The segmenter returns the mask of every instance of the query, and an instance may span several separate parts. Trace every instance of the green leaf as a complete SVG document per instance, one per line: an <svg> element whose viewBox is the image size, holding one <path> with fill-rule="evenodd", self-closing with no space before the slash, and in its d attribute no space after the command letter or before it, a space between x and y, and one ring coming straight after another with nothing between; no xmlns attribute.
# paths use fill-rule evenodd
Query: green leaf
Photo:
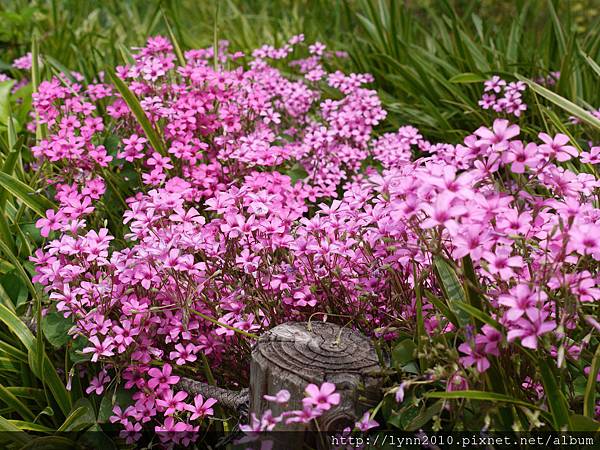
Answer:
<svg viewBox="0 0 600 450"><path fill-rule="evenodd" d="M477 309L483 310L482 300L479 291L479 284L472 261L469 255L462 258L462 267L465 278L465 284L464 288L467 294L468 304L471 305Z"/></svg>
<svg viewBox="0 0 600 450"><path fill-rule="evenodd" d="M486 81L487 77L479 74L473 73L462 73L451 77L448 81L451 83L459 84L480 83Z"/></svg>
<svg viewBox="0 0 600 450"><path fill-rule="evenodd" d="M87 428L96 423L96 416L91 403L88 399L82 398L74 405L74 409L67 417L63 423L58 429L57 431L63 432L70 431L79 431Z"/></svg>
<svg viewBox="0 0 600 450"><path fill-rule="evenodd" d="M581 53L585 60L597 75L599 78L600 76L600 65L599 65L588 55L581 51Z"/></svg>
<svg viewBox="0 0 600 450"><path fill-rule="evenodd" d="M38 379L40 379L51 391L62 412L67 415L71 408L71 398L56 370L48 357L44 351L43 358L43 362L41 370L34 361L39 360L38 349L36 338L26 325L11 311L3 305L0 304L0 319L19 339L28 351L28 360L32 370Z"/></svg>
<svg viewBox="0 0 600 450"><path fill-rule="evenodd" d="M454 326L459 327L458 320L456 316L441 299L436 296L428 290L424 290L424 293L428 300L430 302L438 309L443 316L451 322Z"/></svg>
<svg viewBox="0 0 600 450"><path fill-rule="evenodd" d="M588 417L594 417L595 407L595 401L597 385L597 377L600 370L600 345L598 345L595 352L590 369L585 390L584 399L583 414Z"/></svg>
<svg viewBox="0 0 600 450"><path fill-rule="evenodd" d="M75 364L83 362L90 361L91 357L90 353L82 353L83 349L88 346L87 343L87 339L79 335L73 342L69 354L70 359L73 364Z"/></svg>
<svg viewBox="0 0 600 450"><path fill-rule="evenodd" d="M11 262L15 268L18 275L21 280L27 287L31 294L33 298L40 298L26 271L18 257L11 251L9 246L2 240L0 240L0 250Z"/></svg>
<svg viewBox="0 0 600 450"><path fill-rule="evenodd" d="M8 421L21 430L28 431L33 431L43 433L53 433L54 431L52 428L46 427L42 425L27 421L13 420Z"/></svg>
<svg viewBox="0 0 600 450"><path fill-rule="evenodd" d="M540 360L538 361L540 369L544 390L552 417L554 426L557 431L565 431L565 428L570 429L569 417L570 415L567 402L562 392L556 382L556 377L550 368L550 364L555 364L553 360L549 359L548 361Z"/></svg>
<svg viewBox="0 0 600 450"><path fill-rule="evenodd" d="M63 346L73 339L68 333L73 324L72 320L64 317L61 313L53 312L48 314L43 318L42 325L43 331L46 338L54 347L58 348Z"/></svg>
<svg viewBox="0 0 600 450"><path fill-rule="evenodd" d="M557 106L590 125L600 130L600 120L584 109L561 96L543 87L531 80L515 73L515 77L528 84L531 89Z"/></svg>
<svg viewBox="0 0 600 450"><path fill-rule="evenodd" d="M7 388L0 384L0 400L10 407L14 409L16 413L20 415L24 419L32 422L35 418L35 414L20 400L15 396Z"/></svg>
<svg viewBox="0 0 600 450"><path fill-rule="evenodd" d="M584 432L600 432L600 422L597 421L590 417L575 414L570 416L571 431Z"/></svg>
<svg viewBox="0 0 600 450"><path fill-rule="evenodd" d="M6 81L0 82L0 123L7 125L9 121L10 117L10 98L11 90L16 80L8 80Z"/></svg>
<svg viewBox="0 0 600 450"><path fill-rule="evenodd" d="M0 172L0 185L20 200L40 216L45 218L46 211L50 209L56 209L55 205L45 197L38 194L30 187L16 178L3 172Z"/></svg>
<svg viewBox="0 0 600 450"><path fill-rule="evenodd" d="M460 326L463 327L470 323L470 319L469 315L457 307L456 302L466 303L466 294L453 268L442 258L435 256L434 262L440 285L447 300L449 308L456 316Z"/></svg>
<svg viewBox="0 0 600 450"><path fill-rule="evenodd" d="M434 416L439 414L444 404L443 400L439 400L427 408L419 414L406 426L404 431L415 431L427 424Z"/></svg>
<svg viewBox="0 0 600 450"><path fill-rule="evenodd" d="M22 444L26 444L32 441L33 437L23 431L13 424L8 420L1 416L0 417L0 432L7 432L7 436L13 441Z"/></svg>
<svg viewBox="0 0 600 450"><path fill-rule="evenodd" d="M416 344L414 343L412 339L406 339L395 345L392 351L392 362L395 367L399 369L403 366L415 359L415 352L417 348Z"/></svg>
<svg viewBox="0 0 600 450"><path fill-rule="evenodd" d="M185 67L186 65L186 61L184 55L173 31L170 25L170 23L163 9L161 13L167 29L168 33L180 66Z"/></svg>
<svg viewBox="0 0 600 450"><path fill-rule="evenodd" d="M118 449L113 439L103 432L102 428L97 424L95 424L85 431L82 435L78 440L78 444L82 444L86 448L94 449L113 450L118 450Z"/></svg>
<svg viewBox="0 0 600 450"><path fill-rule="evenodd" d="M519 400L509 396L492 392L469 390L464 391L440 392L438 391L425 393L425 397L431 398L452 399L463 399L496 402L504 402L518 405L526 407L530 409L540 409L539 407L533 404Z"/></svg>
<svg viewBox="0 0 600 450"><path fill-rule="evenodd" d="M24 347L28 349L32 347L36 339L27 326L11 311L5 306L0 304L0 319L8 328L20 340Z"/></svg>
<svg viewBox="0 0 600 450"><path fill-rule="evenodd" d="M153 148L162 155L166 155L165 147L159 135L141 107L140 102L124 81L119 78L113 71L109 70L107 73L109 78L119 92L140 125Z"/></svg>
<svg viewBox="0 0 600 450"><path fill-rule="evenodd" d="M498 330L501 331L503 330L503 326L499 322L495 320L487 314L480 310L468 304L460 302L456 302L455 304L457 308L463 311L473 317L484 323L486 323Z"/></svg>
<svg viewBox="0 0 600 450"><path fill-rule="evenodd" d="M308 175L306 171L302 165L300 163L296 162L292 167L285 172L286 176L287 174L291 179L291 183L294 184L299 180L306 178Z"/></svg>

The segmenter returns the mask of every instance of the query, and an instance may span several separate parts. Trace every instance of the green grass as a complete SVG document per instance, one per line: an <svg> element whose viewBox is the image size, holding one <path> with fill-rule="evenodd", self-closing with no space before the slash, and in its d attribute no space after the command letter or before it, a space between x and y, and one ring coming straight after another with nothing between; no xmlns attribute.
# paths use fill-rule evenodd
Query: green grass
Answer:
<svg viewBox="0 0 600 450"><path fill-rule="evenodd" d="M409 123L418 126L427 137L439 140L463 136L490 118L476 105L481 93L481 82L471 82L497 73L514 80L514 74L532 78L558 71L563 73L555 92L583 108L600 107L600 92L593 81L600 67L600 7L594 8L595 0L564 2L548 0L515 1L499 6L497 2L481 1L311 0L270 2L257 0L222 1L217 12L216 2L113 0L90 2L72 0L27 2L22 0L8 0L0 17L4 30L0 35L4 50L0 55L3 66L30 49L33 31L40 33L41 54L49 57L45 76L53 69L62 67L81 72L89 82L101 71L123 62L128 48L142 44L148 36L159 33L174 36L183 49L212 46L214 39L228 39L234 49L250 50L265 43L280 45L293 34L304 33L308 41L321 40L334 49L349 51L351 58L346 69L374 73L376 84L391 115L386 125L390 128ZM530 101L532 109L527 119L527 125L544 126L549 112Z"/></svg>

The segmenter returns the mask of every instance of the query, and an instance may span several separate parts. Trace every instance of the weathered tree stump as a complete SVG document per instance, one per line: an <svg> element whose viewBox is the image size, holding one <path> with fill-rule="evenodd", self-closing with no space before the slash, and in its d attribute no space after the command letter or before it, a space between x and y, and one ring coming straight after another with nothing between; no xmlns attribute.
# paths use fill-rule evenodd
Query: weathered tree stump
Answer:
<svg viewBox="0 0 600 450"><path fill-rule="evenodd" d="M282 324L263 334L254 346L252 352L250 394L250 411L260 418L264 411L271 409L274 416L286 410L301 410L305 387L310 383L320 385L324 382L334 383L341 396L340 404L333 407L317 419L318 431L341 431L348 426L352 428L356 420L360 418L366 410L374 406L380 400L381 369L376 352L370 340L359 332L328 322L315 321L310 323L304 322ZM280 405L264 400L264 394L274 395L282 389L290 391L291 397L287 405ZM280 424L274 430L298 431L314 430L313 425L301 424Z"/></svg>

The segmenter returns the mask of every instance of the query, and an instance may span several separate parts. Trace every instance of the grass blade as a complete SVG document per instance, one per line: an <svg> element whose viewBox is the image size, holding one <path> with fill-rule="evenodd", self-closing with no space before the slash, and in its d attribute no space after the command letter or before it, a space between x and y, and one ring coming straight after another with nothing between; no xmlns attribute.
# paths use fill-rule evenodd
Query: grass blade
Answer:
<svg viewBox="0 0 600 450"><path fill-rule="evenodd" d="M6 432L12 441L17 442L21 444L26 444L32 441L33 437L23 431L13 424L8 420L1 416L0 417L0 431Z"/></svg>
<svg viewBox="0 0 600 450"><path fill-rule="evenodd" d="M595 354L592 361L584 395L583 415L594 418L595 402L597 383L597 377L600 370L600 344L596 350Z"/></svg>
<svg viewBox="0 0 600 450"><path fill-rule="evenodd" d="M600 120L595 117L587 111L561 96L545 88L531 80L515 73L515 77L528 84L531 89L557 106L590 125L600 130Z"/></svg>
<svg viewBox="0 0 600 450"><path fill-rule="evenodd" d="M4 403L10 407L14 408L15 412L21 416L24 419L28 421L33 421L35 418L35 414L22 402L7 389L2 385L0 385L0 397Z"/></svg>
<svg viewBox="0 0 600 450"><path fill-rule="evenodd" d="M564 430L566 428L570 429L569 415L570 416L567 402L562 392L556 382L556 378L551 369L549 364L555 364L553 360L547 361L540 360L539 363L544 390L552 417L554 426L557 431Z"/></svg>
<svg viewBox="0 0 600 450"><path fill-rule="evenodd" d="M172 44L180 66L185 67L186 65L186 61L183 53L176 37L170 25L170 23L163 9L161 13L169 35Z"/></svg>
<svg viewBox="0 0 600 450"><path fill-rule="evenodd" d="M456 306L457 303L466 303L466 294L454 270L443 258L435 257L434 262L439 283L447 300L449 307L456 316L460 326L464 326L470 323L470 317Z"/></svg>
<svg viewBox="0 0 600 450"><path fill-rule="evenodd" d="M38 354L39 350L36 338L22 320L18 318L15 314L0 303L0 321L4 323L12 333L16 335L23 345L28 351L28 359L32 370L38 379L40 379L51 391L62 412L67 415L71 409L71 398L55 368L44 351L42 355L43 359L43 363L41 368L35 366L40 357Z"/></svg>
<svg viewBox="0 0 600 450"><path fill-rule="evenodd" d="M109 78L119 92L140 125L153 148L162 155L166 155L165 147L159 135L143 110L137 97L131 91L125 82L118 77L114 72L109 70L107 73Z"/></svg>
<svg viewBox="0 0 600 450"><path fill-rule="evenodd" d="M3 172L0 172L0 185L12 194L40 216L45 218L45 214L48 209L55 209L55 205L45 197L38 194L30 187L16 178Z"/></svg>

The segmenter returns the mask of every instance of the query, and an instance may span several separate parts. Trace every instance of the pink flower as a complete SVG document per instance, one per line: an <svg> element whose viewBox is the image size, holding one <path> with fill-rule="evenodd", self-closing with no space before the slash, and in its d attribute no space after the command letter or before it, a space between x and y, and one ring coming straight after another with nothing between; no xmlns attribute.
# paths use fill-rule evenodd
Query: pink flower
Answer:
<svg viewBox="0 0 600 450"><path fill-rule="evenodd" d="M288 402L290 398L290 392L284 389L278 392L275 396L265 395L263 397L265 400L274 402L280 404L284 404Z"/></svg>
<svg viewBox="0 0 600 450"><path fill-rule="evenodd" d="M286 424L295 423L308 423L312 420L320 416L323 410L318 408L313 408L312 406L305 404L302 410L298 410L290 411L287 416L286 420Z"/></svg>
<svg viewBox="0 0 600 450"><path fill-rule="evenodd" d="M194 405L185 405L185 409L191 412L190 420L195 420L207 416L213 415L214 413L212 406L217 403L217 400L213 398L203 399L202 395L198 395L194 397Z"/></svg>
<svg viewBox="0 0 600 450"><path fill-rule="evenodd" d="M516 327L511 329L507 332L507 340L510 342L517 338L521 338L521 344L525 347L536 350L538 346L538 338L542 335L556 328L556 323L552 321L546 321L548 314L537 309L534 309L527 311L527 318L522 318L512 326Z"/></svg>
<svg viewBox="0 0 600 450"><path fill-rule="evenodd" d="M501 294L498 299L499 304L510 307L504 316L510 321L514 321L519 319L528 311L537 309L539 304L547 298L546 294L542 291L530 289L529 285L521 283L510 289L509 294Z"/></svg>
<svg viewBox="0 0 600 450"><path fill-rule="evenodd" d="M502 154L503 163L512 163L511 168L512 172L521 174L525 172L526 167L535 168L539 165L538 148L535 143L528 143L525 147L521 141L511 141L508 151L507 151Z"/></svg>
<svg viewBox="0 0 600 450"><path fill-rule="evenodd" d="M513 268L519 268L523 266L523 260L521 256L511 256L511 252L510 249L503 247L498 247L495 252L484 252L483 257L488 263L488 271L492 274L498 274L502 280L509 280L514 274Z"/></svg>
<svg viewBox="0 0 600 450"><path fill-rule="evenodd" d="M163 426L155 426L155 431L158 435L161 441L166 443L168 442L179 443L184 435L187 430L188 432L188 424L181 422L176 422L172 416L170 416L165 419Z"/></svg>
<svg viewBox="0 0 600 450"><path fill-rule="evenodd" d="M115 414L109 417L109 422L114 423L119 422L124 425L128 421L126 412L121 410L121 409L119 405L115 405L112 411Z"/></svg>
<svg viewBox="0 0 600 450"><path fill-rule="evenodd" d="M194 362L197 358L195 354L197 350L196 346L190 343L185 346L182 344L177 344L175 347L175 351L170 352L169 358L172 360L176 359L176 365L183 365L187 362Z"/></svg>
<svg viewBox="0 0 600 450"><path fill-rule="evenodd" d="M93 345L93 347L87 347L82 350L82 353L93 353L91 360L92 362L96 362L101 355L107 357L115 355L112 350L114 349L114 344L112 346L113 338L109 337L105 338L103 342L96 336L92 336L88 339Z"/></svg>
<svg viewBox="0 0 600 450"><path fill-rule="evenodd" d="M60 229L62 225L64 218L61 211L56 212L50 209L46 211L46 217L38 220L35 225L40 230L40 234L44 237L48 237L51 231L55 231Z"/></svg>
<svg viewBox="0 0 600 450"><path fill-rule="evenodd" d="M166 416L171 415L178 411L182 411L186 409L186 404L182 401L187 397L187 393L183 391L180 391L174 395L172 390L168 389L162 393L163 398L161 400L160 398L156 400L156 405L164 409L164 413Z"/></svg>
<svg viewBox="0 0 600 450"><path fill-rule="evenodd" d="M395 394L395 400L398 404L399 403L403 402L405 395L405 389L406 385L403 381L396 389Z"/></svg>
<svg viewBox="0 0 600 450"><path fill-rule="evenodd" d="M340 394L335 392L336 388L333 383L325 382L319 387L314 384L310 384L306 387L305 391L307 395L303 400L303 405L315 405L316 409L327 410L331 408L331 407L340 403Z"/></svg>
<svg viewBox="0 0 600 450"><path fill-rule="evenodd" d="M376 427L380 425L379 424L378 422L371 418L371 415L369 411L367 411L358 422L355 423L355 427L359 430L363 432L369 431L368 430Z"/></svg>
<svg viewBox="0 0 600 450"><path fill-rule="evenodd" d="M468 390L469 388L467 380L456 371L448 380L446 386L446 390L447 392Z"/></svg>
<svg viewBox="0 0 600 450"><path fill-rule="evenodd" d="M31 52L29 52L23 56L20 57L15 59L12 64L13 67L19 69L26 70L30 70L32 66L32 56Z"/></svg>
<svg viewBox="0 0 600 450"><path fill-rule="evenodd" d="M554 157L561 162L567 161L573 157L578 157L579 155L578 150L574 147L566 144L570 141L569 137L563 134L558 134L552 139L547 133L541 133L537 136L545 143L537 148L546 156Z"/></svg>
<svg viewBox="0 0 600 450"><path fill-rule="evenodd" d="M126 420L121 423L124 425L125 429L119 432L119 437L126 440L126 443L129 445L136 443L140 438L142 434L142 425L139 423L132 423Z"/></svg>
<svg viewBox="0 0 600 450"><path fill-rule="evenodd" d="M483 344L485 352L492 355L499 356L499 347L503 339L503 335L498 330L487 324L485 324L481 327L482 334L478 334L475 338L476 344Z"/></svg>
<svg viewBox="0 0 600 450"><path fill-rule="evenodd" d="M495 75L491 79L484 82L484 86L485 86L484 90L487 91L495 91L493 92L499 93L504 86L506 85L506 81Z"/></svg>
<svg viewBox="0 0 600 450"><path fill-rule="evenodd" d="M600 164L600 146L595 146L590 148L590 152L583 152L580 154L581 162L591 164Z"/></svg>
<svg viewBox="0 0 600 450"><path fill-rule="evenodd" d="M454 206L452 206L454 195L446 191L437 196L434 204L432 205L425 203L421 205L422 210L427 213L429 217L422 222L422 228L431 228L440 225L447 227L452 232L456 231L457 225L456 219L467 212L467 210L464 206L459 204Z"/></svg>
<svg viewBox="0 0 600 450"><path fill-rule="evenodd" d="M486 144L491 146L493 150L498 151L506 150L509 146L511 139L519 134L520 129L517 125L509 124L509 121L505 119L496 119L493 124L493 130L489 130L488 128L482 127L476 130L474 134L480 137L477 145Z"/></svg>
<svg viewBox="0 0 600 450"><path fill-rule="evenodd" d="M148 375L151 377L147 384L149 388L159 390L169 390L171 385L176 384L180 380L179 376L171 375L172 371L172 367L168 364L164 364L162 370L157 368L153 368L148 371Z"/></svg>
<svg viewBox="0 0 600 450"><path fill-rule="evenodd" d="M89 394L93 392L97 395L101 395L104 390L104 385L106 385L111 379L105 370L103 370L98 373L98 375L91 380L88 388L86 388L86 393Z"/></svg>
<svg viewBox="0 0 600 450"><path fill-rule="evenodd" d="M485 345L482 343L474 343L474 345L464 342L458 347L459 351L467 355L460 358L460 362L467 367L471 366L475 364L478 372L483 373L490 367L490 363L487 358L488 354L485 349ZM497 349L496 351L496 356L498 356Z"/></svg>

